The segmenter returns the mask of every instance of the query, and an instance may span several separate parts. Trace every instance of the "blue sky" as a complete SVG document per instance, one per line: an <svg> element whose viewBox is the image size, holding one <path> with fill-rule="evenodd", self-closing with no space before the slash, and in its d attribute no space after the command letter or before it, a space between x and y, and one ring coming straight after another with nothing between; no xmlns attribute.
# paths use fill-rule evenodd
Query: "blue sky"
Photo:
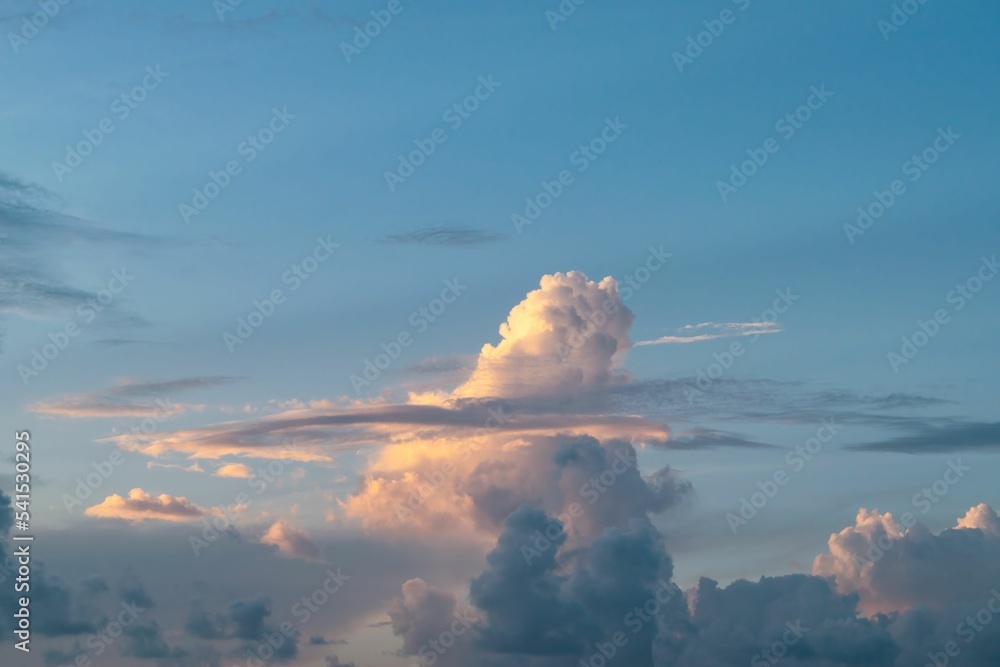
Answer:
<svg viewBox="0 0 1000 667"><path fill-rule="evenodd" d="M300 1L237 4L221 15L213 2L134 3L71 0L31 39L10 41L40 4L20 1L5 9L1 71L8 90L2 133L2 355L5 422L32 432L35 449L34 521L66 545L82 526L143 531L150 545L164 538L140 518L94 517L63 507L78 478L121 447L124 462L84 506L139 488L209 508L230 504L247 483L210 474L221 464L266 465L273 453L193 451L177 444L212 429L227 433L295 411L386 409L418 402L410 392L481 398L526 396L474 393L509 376L487 365L486 343L508 355L497 329L546 275L577 271L594 282L563 286L585 301L605 275L617 279L623 303L634 315L610 364L630 378L546 384L557 395L587 388L626 413L670 429L665 445L633 438L643 474L669 464L694 489L690 498L649 520L667 537L677 585L817 571L811 561L862 507L899 514L959 456L974 470L919 519L940 532L978 503L995 503L998 295L995 160L1000 150L994 4L926 2L892 32L893 2L780 6L754 0L688 5L586 1L557 23L558 3L401 2L379 34L347 61L344 45L388 3ZM247 540L286 520L321 546L370 535L362 507L367 478L389 470L382 436L364 431L306 442L324 461L299 461L295 478L263 494L245 519ZM724 518L783 463L787 451L816 434L822 415L840 420L844 428L738 536ZM399 639L371 611L332 623L351 642L338 654L359 664L404 665ZM478 573L492 534L454 547L453 593ZM413 339L370 385L357 392L350 379L403 332ZM283 301L231 352L223 337L277 289ZM181 405L140 446L118 437L151 416L155 398ZM566 169L573 181L526 227L511 221ZM81 330L37 375L24 376L33 354L74 321ZM945 311L935 334L902 366L889 358L938 311ZM746 352L693 400L684 394L737 341ZM899 195L860 236L844 229L896 182ZM111 286L116 271L134 276L90 322L78 306ZM385 174L429 140L436 148L404 181L389 188ZM181 210L229 163L228 184L195 216ZM735 192L720 197L719 182L762 151L768 156ZM620 287L659 249L670 254L628 298ZM450 281L465 286L433 321L417 314L442 296ZM89 135L101 140L70 172L55 166ZM712 332L710 340L633 346L635 342ZM605 131L606 151L582 162L579 150ZM477 107L458 123L450 109L478 92ZM309 257L322 258L301 284L287 277ZM787 312L767 314L782 293L796 296ZM748 336L747 322L773 322L766 335ZM324 656L303 646L300 663L322 665ZM274 141L251 151L245 141L271 133ZM526 333L512 359L537 348ZM81 578L92 563L60 563ZM277 529L263 542L289 544ZM781 120L799 111L794 133ZM686 50L702 34L702 53ZM677 52L696 56L679 68Z"/></svg>

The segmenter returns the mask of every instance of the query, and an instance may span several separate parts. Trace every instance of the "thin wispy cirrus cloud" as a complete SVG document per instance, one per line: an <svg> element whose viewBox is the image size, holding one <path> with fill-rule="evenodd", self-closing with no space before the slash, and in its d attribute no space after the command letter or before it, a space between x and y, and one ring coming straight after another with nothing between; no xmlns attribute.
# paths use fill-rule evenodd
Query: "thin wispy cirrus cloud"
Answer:
<svg viewBox="0 0 1000 667"><path fill-rule="evenodd" d="M693 325L686 325L678 329L677 335L669 335L650 340L638 341L633 345L638 346L645 346L669 344L687 344L734 337L775 334L782 332L780 324L776 322L729 322L721 323L707 322Z"/></svg>
<svg viewBox="0 0 1000 667"><path fill-rule="evenodd" d="M388 235L380 241L385 244L398 245L417 245L455 247L470 247L498 242L504 239L503 235L477 228L457 225L444 225L420 228L409 232Z"/></svg>
<svg viewBox="0 0 1000 667"><path fill-rule="evenodd" d="M219 387L241 380L241 378L221 376L204 376L162 381L127 378L121 378L114 386L37 402L28 407L32 412L56 417L84 419L91 418L107 418L127 416L144 417L155 415L167 417L189 411L202 411L206 409L206 404L172 402L170 398L173 394Z"/></svg>

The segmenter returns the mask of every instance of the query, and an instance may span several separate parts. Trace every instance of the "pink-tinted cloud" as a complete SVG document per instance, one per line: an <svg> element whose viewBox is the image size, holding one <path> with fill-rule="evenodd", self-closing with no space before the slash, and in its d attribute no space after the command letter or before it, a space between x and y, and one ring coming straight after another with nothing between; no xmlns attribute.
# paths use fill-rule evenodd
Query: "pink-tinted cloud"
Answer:
<svg viewBox="0 0 1000 667"><path fill-rule="evenodd" d="M320 549L310 538L306 531L296 528L283 521L278 521L271 525L261 539L261 543L276 546L280 552L290 557L318 561L322 560Z"/></svg>
<svg viewBox="0 0 1000 667"><path fill-rule="evenodd" d="M935 535L910 514L903 514L898 520L892 514L860 509L854 524L831 536L829 540L829 553L817 556L813 564L813 574L834 578L838 592L859 594L860 609L869 614L908 610L920 606L942 609L953 603L973 601L1000 581L1000 519L990 506L982 504L973 508L952 528Z"/></svg>
<svg viewBox="0 0 1000 667"><path fill-rule="evenodd" d="M197 520L210 512L190 502L186 498L162 494L155 496L139 488L133 488L126 497L115 494L109 496L100 503L87 509L84 514L94 517L120 519L133 522L139 522L149 520L159 520L177 522Z"/></svg>
<svg viewBox="0 0 1000 667"><path fill-rule="evenodd" d="M635 346L645 346L667 344L686 344L732 337L781 333L781 326L776 322L731 322L721 323L707 322L694 325L687 325L681 328L678 335L669 335L650 340L635 342Z"/></svg>
<svg viewBox="0 0 1000 667"><path fill-rule="evenodd" d="M253 470L248 466L244 464L228 464L222 466L215 471L214 475L219 477L240 478L250 478L253 474Z"/></svg>

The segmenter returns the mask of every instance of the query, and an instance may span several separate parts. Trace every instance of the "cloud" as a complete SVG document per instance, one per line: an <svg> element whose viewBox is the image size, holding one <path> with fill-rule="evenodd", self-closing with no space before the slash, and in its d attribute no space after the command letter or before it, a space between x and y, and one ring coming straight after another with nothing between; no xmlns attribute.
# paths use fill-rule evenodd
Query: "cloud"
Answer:
<svg viewBox="0 0 1000 667"><path fill-rule="evenodd" d="M219 477L240 478L249 478L253 476L253 470L248 466L244 464L228 464L222 466L215 471L214 475Z"/></svg>
<svg viewBox="0 0 1000 667"><path fill-rule="evenodd" d="M956 525L956 528L963 529L977 529L982 531L987 536L1000 538L1000 517L988 504L982 503L969 509L965 516L961 517Z"/></svg>
<svg viewBox="0 0 1000 667"><path fill-rule="evenodd" d="M802 667L831 667L846 664L885 666L925 645L917 627L941 628L978 595L988 577L999 575L995 548L1000 520L987 506L975 507L950 530L927 539L920 525L902 531L882 514L867 515L831 539L829 552L818 557L812 574L734 582L723 588L707 578L685 596L673 580L673 562L653 518L683 506L692 496L692 486L669 467L641 472L636 462L642 446L675 443L681 448L766 446L736 433L695 426L671 435L658 418L678 411L664 399L683 396L683 381L634 382L622 368L632 319L610 277L596 282L573 272L548 276L511 311L496 343L485 345L468 377L455 390L410 394L405 402L332 400L274 402L273 414L169 432L115 436L117 445L154 457L175 454L212 459L233 456L330 463L337 452L361 449L366 462L355 491L339 501L343 516L361 524L358 540L378 538L356 553L358 567L394 548L405 553L425 544L465 545L487 564L459 573L406 572L380 600L391 599L388 622L400 639L401 653L440 665L567 667L586 660L620 631L628 640L615 648L617 662L662 667L745 664L788 632L787 623L801 620L810 630L788 648L788 660ZM719 380L711 408L692 407L681 415L714 414L721 419L786 419L794 423L829 415L899 429L940 421L906 413L939 404L910 393L876 396L809 388L797 382ZM258 641L271 616L270 598L260 596L231 604L228 613L216 614L201 603L193 604L185 626L190 636L208 641ZM259 541L212 547L228 566L236 547L316 561L322 553L307 533L279 520L269 525ZM859 564L855 557L880 530L891 536L893 546L872 565ZM378 617L372 601L350 619L358 628ZM139 492L149 505L188 501ZM454 635L443 653L434 648L447 631ZM164 651L154 631L149 633L150 652ZM133 509L145 519L160 510ZM191 505L202 516L214 511ZM302 561L294 569L318 566ZM345 592L359 588L360 577Z"/></svg>
<svg viewBox="0 0 1000 667"><path fill-rule="evenodd" d="M543 276L538 289L528 293L524 300L513 308L499 330L501 341L495 346L487 343L480 351L476 366L468 380L453 393L457 398L520 397L578 391L586 388L624 383L630 376L619 366L630 345L628 333L634 317L621 301L615 279L608 277L596 284L578 271Z"/></svg>
<svg viewBox="0 0 1000 667"><path fill-rule="evenodd" d="M465 534L493 535L503 525L504 519L524 502L555 515L576 514L570 532L574 540L592 538L607 526L626 527L631 517L662 512L683 502L689 495L691 486L667 466L644 478L634 464L636 454L633 445L619 440L602 441L589 436L521 436L507 442L506 448L487 438L471 449L468 442L437 441L424 447L391 447L382 452L362 483L360 489L343 503L347 516L360 518L366 530L395 534L455 531Z"/></svg>
<svg viewBox="0 0 1000 667"><path fill-rule="evenodd" d="M403 584L400 595L391 602L388 612L394 634L403 638L402 651L404 655L419 655L426 654L430 643L457 620L460 628L467 630L480 622L478 614L458 600L457 596L445 590L437 588L418 578L409 580Z"/></svg>
<svg viewBox="0 0 1000 667"><path fill-rule="evenodd" d="M66 283L62 275L68 272L61 253L53 252L53 248L81 246L92 252L105 250L113 246L128 249L132 257L164 245L167 239L100 228L87 221L59 212L60 201L54 194L43 188L0 172L0 313L32 318L68 318L77 316L75 309L88 300L98 298L98 291L73 286ZM101 317L101 323L108 326L129 327L146 325L146 321L123 306L119 298L103 307L106 311ZM109 280L103 275L90 275L87 280L87 285L98 285Z"/></svg>
<svg viewBox="0 0 1000 667"><path fill-rule="evenodd" d="M139 488L133 488L127 498L116 494L110 495L100 503L85 510L85 514L92 517L121 519L135 523L147 520L180 521L190 521L205 516L210 511L191 503L185 498L162 494L154 496Z"/></svg>
<svg viewBox="0 0 1000 667"><path fill-rule="evenodd" d="M475 357L466 355L453 355L449 356L432 356L406 367L406 372L424 375L435 375L470 370L475 362Z"/></svg>
<svg viewBox="0 0 1000 667"><path fill-rule="evenodd" d="M670 449L683 450L695 450L712 449L722 447L751 448L774 448L774 445L757 442L735 433L705 428L697 427L686 431L672 433L670 439L666 444Z"/></svg>
<svg viewBox="0 0 1000 667"><path fill-rule="evenodd" d="M422 245L437 246L466 247L496 242L505 239L503 235L469 227L455 226L438 226L424 228L401 234L387 236L382 239L382 243L402 245Z"/></svg>
<svg viewBox="0 0 1000 667"><path fill-rule="evenodd" d="M259 596L251 599L236 601L229 606L229 617L233 624L233 636L243 639L254 640L262 637L266 629L265 619L271 615L271 602L269 598L263 596Z"/></svg>
<svg viewBox="0 0 1000 667"><path fill-rule="evenodd" d="M134 339L110 338L105 338L92 341L92 344L108 347L118 347L130 345L154 344L153 341Z"/></svg>
<svg viewBox="0 0 1000 667"><path fill-rule="evenodd" d="M898 520L891 514L860 509L854 524L831 536L828 544L830 553L818 555L813 564L813 574L834 578L838 592L858 594L860 609L869 614L908 610L920 606L942 610L955 603L974 601L1000 581L1000 519L988 505L982 504L973 508L952 528L935 535L909 513Z"/></svg>
<svg viewBox="0 0 1000 667"><path fill-rule="evenodd" d="M910 432L936 427L951 426L961 422L955 418L929 416L930 408L946 406L952 401L939 397L913 393L897 393L876 395L841 389L818 388L804 382L762 378L719 377L711 381L703 369L701 375L671 379L656 379L636 381L599 390L604 401L612 403L619 412L640 414L649 419L733 421L776 423L817 424L821 418L833 418L839 422Z"/></svg>
<svg viewBox="0 0 1000 667"><path fill-rule="evenodd" d="M1000 422L960 422L944 424L915 424L911 426L912 433L880 441L854 445L847 448L860 451L874 451L919 454L943 453L963 451L990 451L1000 449Z"/></svg>
<svg viewBox="0 0 1000 667"><path fill-rule="evenodd" d="M804 667L833 667L837 665L861 665L891 667L898 652L894 639L881 622L856 617L855 596L838 594L821 578L802 575L790 575L778 577L763 577L757 582L739 580L722 589L715 581L703 578L691 595L693 608L688 629L682 627L675 637L661 632L656 639L657 665L676 667L699 667L710 665L770 664L779 657L782 663Z"/></svg>
<svg viewBox="0 0 1000 667"><path fill-rule="evenodd" d="M668 335L656 339L636 342L634 346L645 346L667 344L685 344L732 337L773 334L782 332L780 324L776 322L735 322L719 323L707 322L694 325L687 325L678 330L678 335Z"/></svg>
<svg viewBox="0 0 1000 667"><path fill-rule="evenodd" d="M36 413L67 418L105 418L126 416L163 419L191 410L200 411L204 409L203 405L196 404L168 403L170 393L211 388L225 385L240 379L224 376L209 376L205 377L192 377L166 381L124 379L114 386L66 396L50 401L40 401L28 407ZM157 397L154 402L141 400L150 397Z"/></svg>
<svg viewBox="0 0 1000 667"><path fill-rule="evenodd" d="M525 653L537 656L563 656L574 661L594 653L599 638L610 638L615 632L628 631L632 640L615 653L622 664L651 664L651 645L657 629L655 622L629 626L636 610L652 600L664 619L686 612L686 604L679 590L669 583L673 565L664 548L662 537L647 519L634 519L626 530L607 529L587 545L565 551L566 539L558 530L560 522L540 511L523 506L507 518L504 531L487 559L487 569L470 583L470 600L487 615L476 644L483 650L502 654Z"/></svg>
<svg viewBox="0 0 1000 667"><path fill-rule="evenodd" d="M157 621L140 621L124 628L123 634L125 639L121 655L143 659L156 659L183 658L189 654L183 649L169 647L163 637L162 631Z"/></svg>
<svg viewBox="0 0 1000 667"><path fill-rule="evenodd" d="M263 594L251 598L238 600L230 603L226 614L218 614L207 611L201 599L192 601L184 629L192 636L204 640L215 641L237 639L245 641L239 654L244 655L249 648L255 655L258 646L265 641L268 636L277 636L285 639L279 646L274 648L274 658L282 662L287 662L298 655L298 640L300 636L296 630L290 638L267 622L272 613L272 600Z"/></svg>
<svg viewBox="0 0 1000 667"><path fill-rule="evenodd" d="M133 603L145 608L150 608L156 606L148 593L143 582L135 574L127 574L119 583L118 587L120 599L124 602Z"/></svg>
<svg viewBox="0 0 1000 667"><path fill-rule="evenodd" d="M44 560L36 560L31 563L30 581L31 619L31 629L40 635L51 637L74 636L93 633L108 623L108 617L95 600L109 591L106 580L101 577L90 576L83 579L77 589L70 586L57 576L51 575ZM12 553L16 544L9 535L14 522L14 514L11 497L0 490L0 581L7 582L0 591L0 645L13 639L18 623L14 613L20 609L20 596L14 589L13 583L19 566ZM133 583L126 579L126 587ZM55 653L46 657L58 657Z"/></svg>
<svg viewBox="0 0 1000 667"><path fill-rule="evenodd" d="M185 630L194 637L202 639L217 639L229 636L231 619L227 616L220 614L213 614L205 609L201 600L192 600L188 616L185 625Z"/></svg>
<svg viewBox="0 0 1000 667"><path fill-rule="evenodd" d="M103 439L124 449L155 457L181 452L192 458L215 459L230 456L321 462L329 462L333 453L379 444L425 442L439 438L447 438L460 442L478 437L485 431L501 431L509 435L520 433L537 435L567 433L617 434L649 441L666 438L669 434L664 426L638 416L606 414L607 408L585 398L576 402L570 395L546 400L531 398L497 401L443 398L443 404L422 403L400 404L361 404L341 408L326 402L315 406L297 407L273 415L182 430L146 433L129 433Z"/></svg>
<svg viewBox="0 0 1000 667"><path fill-rule="evenodd" d="M204 473L205 471L197 464L193 464L189 466L185 466L173 464L163 464L150 461L146 464L147 469L159 468L166 469L175 469L189 472Z"/></svg>
<svg viewBox="0 0 1000 667"><path fill-rule="evenodd" d="M261 538L261 543L276 546L280 552L289 557L299 558L316 561L321 561L322 557L319 547L311 540L307 532L293 527L281 520L271 525Z"/></svg>
<svg viewBox="0 0 1000 667"><path fill-rule="evenodd" d="M950 423L949 419L902 414L908 410L946 404L944 399L916 394L865 395L842 390L816 389L799 382L720 378L704 389L699 378L634 382L621 365L630 344L628 332L633 316L622 303L612 277L594 283L579 271L542 277L539 287L514 306L500 330L501 341L483 347L469 375L451 392L410 393L406 402L340 400L274 401L267 409L282 408L281 412L183 430L122 434L106 439L122 448L156 458L174 453L197 459L219 459L226 456L291 460L329 464L336 453L386 445L411 452L399 459L413 460L432 448L454 451L470 442L489 449L492 442L523 436L589 435L601 439L625 439L635 443L658 444L669 439L666 419L703 419L816 424L822 418L894 429L914 429L917 425ZM677 444L682 448L764 446L741 436L696 426L682 434ZM391 469L398 453L382 457L376 466ZM690 391L710 392L711 400L691 400ZM427 366L434 371L442 365L432 361Z"/></svg>
<svg viewBox="0 0 1000 667"><path fill-rule="evenodd" d="M99 575L92 575L80 581L80 587L82 592L89 596L94 597L104 593L108 593L110 589L105 578Z"/></svg>
<svg viewBox="0 0 1000 667"><path fill-rule="evenodd" d="M357 667L356 663L352 662L341 662L337 655L332 656L325 657L326 667Z"/></svg>

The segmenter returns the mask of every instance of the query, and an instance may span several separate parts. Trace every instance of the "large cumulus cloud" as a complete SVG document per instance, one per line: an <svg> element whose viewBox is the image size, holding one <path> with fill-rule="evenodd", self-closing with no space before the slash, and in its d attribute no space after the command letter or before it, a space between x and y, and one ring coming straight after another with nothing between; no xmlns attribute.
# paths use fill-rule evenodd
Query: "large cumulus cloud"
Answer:
<svg viewBox="0 0 1000 667"><path fill-rule="evenodd" d="M454 392L457 397L501 397L550 395L554 392L571 392L582 388L622 382L627 376L619 367L621 359L630 346L629 331L634 315L621 303L616 281L609 277L595 283L578 271L543 276L538 289L528 293L524 300L512 309L505 323L500 326L501 341L497 345L485 344L480 352L476 367L469 379Z"/></svg>
<svg viewBox="0 0 1000 667"><path fill-rule="evenodd" d="M1000 517L985 503L971 509L955 526L936 535L910 515L903 515L898 522L892 514L860 509L855 523L829 538L829 553L817 556L813 565L814 574L834 578L839 592L858 594L861 609L867 613L900 611L922 606L942 610L955 603L969 602L988 595L990 588L1000 584Z"/></svg>

